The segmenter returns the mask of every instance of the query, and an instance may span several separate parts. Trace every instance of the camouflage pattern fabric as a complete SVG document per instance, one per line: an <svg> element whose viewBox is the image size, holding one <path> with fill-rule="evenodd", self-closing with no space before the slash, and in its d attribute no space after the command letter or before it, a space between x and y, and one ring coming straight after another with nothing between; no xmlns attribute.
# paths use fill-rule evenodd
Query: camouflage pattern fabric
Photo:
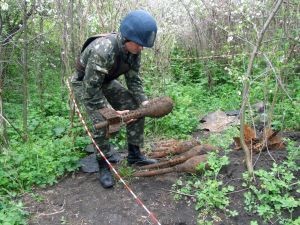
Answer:
<svg viewBox="0 0 300 225"><path fill-rule="evenodd" d="M140 54L135 55L127 52L124 48L124 41L119 35L115 35L115 39L99 38L93 41L83 52L80 57L80 61L83 66L85 66L85 74L83 82L84 88L84 93L83 97L87 108L91 110L99 109L110 106L102 92L102 86L108 79L116 74L111 74L111 71L115 64L116 58L116 54L120 54L120 60L119 64L124 64L128 65L129 70L124 74L127 86L129 91L132 92L133 96L139 104L147 99L143 90L142 82L139 76L140 61L141 57Z"/></svg>
<svg viewBox="0 0 300 225"><path fill-rule="evenodd" d="M141 103L147 99L143 89L141 78L139 77L140 59L141 58L140 54L134 55L125 51L124 46L124 41L119 34L116 34L114 39L109 38L99 38L90 43L80 56L80 62L85 68L85 75L83 81L77 81L76 74L72 77L71 81L77 101L82 102L91 121L94 124L98 123L104 120L104 119L98 110L107 107L111 107L116 110L132 110L138 108ZM127 136L127 141L128 143L142 147L144 140L144 117L131 123L126 126ZM106 128L97 130L93 129L94 139L104 154L108 153L110 149L109 140L106 136ZM124 74L127 87L126 89L120 82L115 79L118 77L111 73L111 69L116 63L116 54L119 54L120 61L119 63L127 65L129 69Z"/></svg>

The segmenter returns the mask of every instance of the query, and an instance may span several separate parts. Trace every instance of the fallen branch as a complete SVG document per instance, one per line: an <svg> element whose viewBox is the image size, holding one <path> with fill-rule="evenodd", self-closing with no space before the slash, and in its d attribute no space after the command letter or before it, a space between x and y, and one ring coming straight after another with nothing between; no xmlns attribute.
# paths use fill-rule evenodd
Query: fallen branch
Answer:
<svg viewBox="0 0 300 225"><path fill-rule="evenodd" d="M65 211L65 209L61 209L63 210L52 212L54 213L47 213L49 214L42 213L38 215L38 217L43 216L49 216L61 213Z"/></svg>
<svg viewBox="0 0 300 225"><path fill-rule="evenodd" d="M14 126L13 124L8 121L8 119L6 119L0 112L0 117L9 125L14 129L21 138L23 138L23 136L19 130L19 129Z"/></svg>

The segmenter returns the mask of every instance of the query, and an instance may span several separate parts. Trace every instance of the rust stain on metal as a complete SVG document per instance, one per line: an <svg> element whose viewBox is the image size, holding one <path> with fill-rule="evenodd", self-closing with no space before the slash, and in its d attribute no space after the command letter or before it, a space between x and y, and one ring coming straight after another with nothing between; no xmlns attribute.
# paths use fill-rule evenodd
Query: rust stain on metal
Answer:
<svg viewBox="0 0 300 225"><path fill-rule="evenodd" d="M199 145L199 143L197 140L193 139L189 141L183 141L178 143L173 146L167 147L158 147L155 151L151 153L151 157L157 158L161 158L166 156L170 154L179 154L187 151L197 145Z"/></svg>
<svg viewBox="0 0 300 225"><path fill-rule="evenodd" d="M171 98L167 97L160 97L150 100L149 103L145 106L143 106L135 110L131 110L127 113L121 115L117 114L115 110L113 109L108 108L100 109L99 111L103 116L106 120L106 121L101 122L94 125L95 129L100 129L104 127L108 127L108 133L113 133L119 130L122 124L127 122L133 119L136 119L147 116L148 117L157 118L162 117L168 114L172 111L173 107L173 102Z"/></svg>

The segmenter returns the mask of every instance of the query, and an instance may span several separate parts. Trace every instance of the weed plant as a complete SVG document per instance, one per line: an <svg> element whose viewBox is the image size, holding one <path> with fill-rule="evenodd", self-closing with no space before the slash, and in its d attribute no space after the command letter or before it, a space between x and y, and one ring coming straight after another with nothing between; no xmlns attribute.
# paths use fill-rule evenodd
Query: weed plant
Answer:
<svg viewBox="0 0 300 225"><path fill-rule="evenodd" d="M173 133L183 133L190 126L192 131L196 129L196 125L192 127L193 123L188 124L187 121L192 121L197 118L196 124L201 116L218 109L225 110L233 110L237 109L241 101L239 90L241 90L241 74L245 73L246 68L244 64L247 60L241 56L234 59L230 65L225 65L219 64L219 68L223 66L224 68L222 76L217 70L216 73L223 77L227 77L228 81L220 79L212 89L209 89L207 79L204 72L205 68L201 63L194 61L189 62L188 64L178 60L172 64L175 81L167 86L167 93L175 100L176 104L175 111L189 113L190 117L185 118L181 121L172 114L169 118L165 118L161 120L159 126L164 127L171 125L168 120L175 120L180 121L180 125L174 126L172 131L177 130ZM259 186L248 183L249 190L245 195L245 208L250 212L256 213L260 216L268 223L293 224L297 224L297 219L292 218L295 208L299 207L299 200L294 198L290 192L299 192L299 182L293 174L300 169L295 163L295 159L299 158L299 146L297 152L294 146L289 144L288 150L289 152L288 160L280 165L274 165L271 171L259 170L254 172L260 184ZM194 201L196 208L200 212L198 224L212 224L220 219L216 214L217 209L223 210L229 216L237 216L237 212L226 209L230 203L227 194L234 189L230 186L223 186L222 182L218 180L218 173L221 167L228 164L228 160L227 155L220 157L215 154L209 154L208 163L212 169L204 172L202 176L189 176L179 179L173 187L178 194L175 194L175 199L180 199L184 198L187 201ZM296 107L299 103L299 79L296 79L294 83L289 83L287 87L292 97L293 101L289 100L282 91L278 92L278 98L282 100L275 104L272 126L276 129L299 129L300 107ZM259 82L259 80L254 80L252 84L251 104L261 101L266 101L266 110L269 109L274 96L272 90L276 81L268 80L265 82ZM223 148L225 152L229 152L228 147L232 142L232 137L240 135L238 129L233 127L221 134L215 134L202 141ZM255 67L255 74L263 74L263 63L257 63L262 66ZM209 67L211 71L215 67L210 64ZM252 121L252 117L248 117L248 122ZM199 169L203 169L203 165L199 165ZM255 220L250 224L258 224Z"/></svg>
<svg viewBox="0 0 300 225"><path fill-rule="evenodd" d="M280 165L274 162L272 168L268 171L262 169L255 171L256 183L250 182L250 178L247 173L242 174L245 182L242 184L250 189L244 194L245 200L245 209L249 212L256 213L263 218L266 223L293 224L298 224L295 222L300 220L296 218L298 216L293 214L296 209L300 207L300 200L294 197L296 195L300 193L300 184L299 179L293 175L299 172L300 167L297 163L300 157L299 152L299 145L297 148L294 142L288 141L288 158Z"/></svg>
<svg viewBox="0 0 300 225"><path fill-rule="evenodd" d="M15 225L13 224L19 225L23 225L27 224L26 219L26 218L28 214L26 211L24 211L22 202L18 202L12 201L7 198L3 197L0 197L0 224L5 225Z"/></svg>
<svg viewBox="0 0 300 225"><path fill-rule="evenodd" d="M186 200L191 197L191 198L195 203L195 208L199 213L199 217L198 224L212 224L220 220L217 215L216 212L217 209L224 211L228 216L236 216L238 215L237 211L227 209L230 203L228 193L234 191L234 186L223 186L223 182L218 180L218 175L222 167L229 164L229 160L226 155L221 157L220 158L216 152L210 152L208 155L207 163L210 168L209 170L205 169L205 164L200 164L196 169L199 171L204 171L202 176L192 176L185 180L179 179L173 186L177 193L173 196L177 200L182 199L182 196L189 196Z"/></svg>
<svg viewBox="0 0 300 225"><path fill-rule="evenodd" d="M25 143L19 134L9 126L7 131L10 138L8 148L1 148L0 157L0 224L13 225L26 224L26 216L28 215L24 209L22 203L17 200L22 193L29 192L33 186L42 186L51 185L57 182L59 178L67 172L75 171L78 167L78 160L85 154L80 150L90 142L78 121L74 123L72 130L70 128L69 110L67 106L67 99L62 99L62 96L68 96L60 91L60 85L53 85L51 89L46 88L44 98L43 111L39 103L38 95L31 82L32 99L29 101L28 124L29 140ZM6 94L11 101L5 103L6 114L9 115L9 120L12 121L15 127L22 127L21 113L22 109L21 101L18 100L17 90ZM57 71L49 71L45 73L52 76L51 84L59 84L59 79L54 79Z"/></svg>

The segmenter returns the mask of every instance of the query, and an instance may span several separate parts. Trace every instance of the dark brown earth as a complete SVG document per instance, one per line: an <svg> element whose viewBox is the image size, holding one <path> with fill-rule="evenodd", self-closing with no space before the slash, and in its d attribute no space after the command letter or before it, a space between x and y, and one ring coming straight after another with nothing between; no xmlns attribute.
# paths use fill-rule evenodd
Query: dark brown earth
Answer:
<svg viewBox="0 0 300 225"><path fill-rule="evenodd" d="M129 192L124 187L120 182L112 189L103 189L100 185L96 173L90 174L80 172L76 172L65 177L55 186L44 189L38 190L34 192L44 199L40 202L36 202L30 195L26 196L25 201L29 211L32 215L29 224L57 225L61 224L84 225L82 224L95 225L133 225L152 224L147 212L139 205L136 202ZM129 184L134 193L141 199L148 209L154 213L162 224L167 225L179 225L196 224L196 213L193 208L188 206L183 202L178 203L173 200L172 193L169 192L171 185L178 179L176 174L165 176L161 176L149 178L143 178L133 179Z"/></svg>
<svg viewBox="0 0 300 225"><path fill-rule="evenodd" d="M153 224L146 211L139 205L136 202L130 193L124 187L119 181L113 189L104 189L99 185L97 172L93 174L78 172L67 175L63 178L54 186L36 190L34 195L26 195L23 199L27 208L31 215L29 224L52 225L68 224L75 225L136 225ZM193 203L185 201L176 202L173 198L172 185L182 174L173 173L154 177L142 178L134 178L130 180L129 185L137 196L141 199L148 209L154 213L162 225L196 225L199 212L195 212ZM220 211L218 214L222 221L213 224L223 225L236 224L240 225L245 224L250 224L250 220L255 220L260 224L269 224L261 222L261 219L254 215L246 213L243 208L244 194L245 190L242 186L242 173L245 171L243 151L232 151L229 155L231 164L221 171L220 179L222 179L224 184L229 184L235 187L235 192L230 194L231 202L230 209L234 209L238 211L239 215L233 218L227 216ZM267 169L273 164L273 159L278 163L285 159L287 154L286 151L271 151L254 156L254 162L258 159L254 169L262 168ZM300 214L299 209L294 215Z"/></svg>
<svg viewBox="0 0 300 225"><path fill-rule="evenodd" d="M246 169L243 161L244 153L241 149L240 151L233 151L228 155L230 158L230 165L224 168L221 172L219 179L223 179L222 180L224 184L234 186L234 190L232 194L230 194L230 201L231 203L228 209L232 210L236 210L238 212L238 216L234 217L229 217L221 212L219 214L222 220L222 224L226 225L233 224L250 224L251 221L257 221L261 224L272 224L269 222L263 222L262 219L254 214L249 213L244 210L244 193L249 190L242 186L243 179L242 178L242 171L244 172ZM275 151L271 150L268 152L263 152L259 155L260 154L253 155L253 162L256 162L254 169L256 170L263 169L267 170L272 167L273 162L279 163L285 159L286 159L287 153L285 150L277 150ZM278 224L277 222L273 224Z"/></svg>

